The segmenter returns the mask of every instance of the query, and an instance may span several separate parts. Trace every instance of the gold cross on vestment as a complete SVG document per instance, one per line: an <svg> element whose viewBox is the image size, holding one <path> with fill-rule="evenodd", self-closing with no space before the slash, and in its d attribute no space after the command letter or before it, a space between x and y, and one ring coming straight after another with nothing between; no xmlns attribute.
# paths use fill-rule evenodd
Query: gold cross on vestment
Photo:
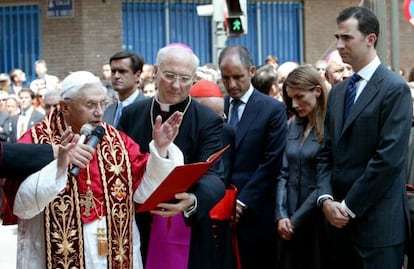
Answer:
<svg viewBox="0 0 414 269"><path fill-rule="evenodd" d="M80 205L85 207L84 216L89 217L91 214L90 209L95 207L93 192L90 190L88 190L84 196L85 197L81 199L80 204Z"/></svg>

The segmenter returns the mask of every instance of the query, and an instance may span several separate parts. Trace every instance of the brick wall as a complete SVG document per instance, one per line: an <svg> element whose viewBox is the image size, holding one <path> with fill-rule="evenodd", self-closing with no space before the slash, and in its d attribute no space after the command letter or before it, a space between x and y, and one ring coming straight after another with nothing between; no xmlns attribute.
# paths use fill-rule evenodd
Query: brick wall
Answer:
<svg viewBox="0 0 414 269"><path fill-rule="evenodd" d="M25 3L40 5L42 11L41 20L42 42L42 51L43 57L48 63L49 73L57 75L62 79L71 71L83 69L91 71L99 75L102 64L106 62L112 54L122 49L122 43L121 0L75 0L75 18L61 19L47 19L47 0L26 0ZM335 48L335 40L333 36L335 28L335 18L339 11L348 6L360 4L361 0L304 0L304 21L304 54L306 63L313 63L317 60L324 57L328 52ZM400 63L407 73L414 64L414 54L412 50L414 42L414 27L407 22L402 11L403 1L399 0L400 8ZM1 4L22 4L21 0L1 0ZM391 62L389 47L388 52L388 66ZM391 0L386 0L389 11L389 4ZM391 42L387 40L388 47ZM389 21L386 26L390 27ZM389 33L388 39L392 38Z"/></svg>
<svg viewBox="0 0 414 269"><path fill-rule="evenodd" d="M62 19L48 19L46 15L46 1L40 1L42 4L42 37L43 57L48 63L49 73L58 75L62 79L71 71L82 70L80 69L91 71L98 75L100 74L101 66L108 61L110 56L121 49L121 1L87 0L89 1L75 1L75 14L74 18Z"/></svg>

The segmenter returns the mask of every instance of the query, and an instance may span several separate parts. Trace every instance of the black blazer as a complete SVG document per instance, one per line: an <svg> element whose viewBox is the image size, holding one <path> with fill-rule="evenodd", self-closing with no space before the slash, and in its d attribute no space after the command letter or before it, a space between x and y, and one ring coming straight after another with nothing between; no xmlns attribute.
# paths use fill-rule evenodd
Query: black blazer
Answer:
<svg viewBox="0 0 414 269"><path fill-rule="evenodd" d="M215 249L214 242L211 237L211 221L209 217L209 210L224 196L224 185L222 181L222 176L221 160L211 169L191 188L190 192L194 193L198 200L198 208L197 212L184 221L191 226L191 236L189 262L188 268L200 269L217 268L215 264L216 260L214 257ZM212 110L194 101L193 100L184 115L182 123L180 127L179 133L174 142L180 148L183 153L185 163L190 163L204 161L212 154L216 152L222 148L222 119ZM125 108L120 120L119 129L127 134L140 145L143 152L149 152L148 145L152 138L152 122L159 113L160 109L157 102L154 103L153 119L151 119L151 105L154 98L150 98L140 102L132 104ZM187 104L188 99L181 104L172 107L173 111L178 110L183 111L183 107ZM144 249L142 253L147 253Z"/></svg>
<svg viewBox="0 0 414 269"><path fill-rule="evenodd" d="M408 143L412 118L412 104L410 91L406 82L400 77L381 64L376 70L350 111L348 118L343 122L344 103L348 79L333 87L329 95L325 123L325 136L323 147L318 157L318 196L325 194L330 194L338 201L345 200L347 205L357 216L347 225L353 241L363 247L382 247L400 244L405 241L407 236L408 220L407 199L405 191L406 176L405 171Z"/></svg>
<svg viewBox="0 0 414 269"><path fill-rule="evenodd" d="M0 142L0 177L26 177L42 168L46 165L53 160L53 151L51 145L41 144L20 144L14 143Z"/></svg>
<svg viewBox="0 0 414 269"><path fill-rule="evenodd" d="M316 138L314 130L311 131L305 141L302 144L302 135L305 127L303 121L293 118L290 124L289 124L286 147L284 152L283 167L280 174L276 196L276 202L275 219L276 221L283 218L290 218L296 229L305 224L311 224L309 221L311 216L320 213L316 205L317 192L316 188L317 182L316 176L317 166L316 158L318 151L321 147L321 143Z"/></svg>

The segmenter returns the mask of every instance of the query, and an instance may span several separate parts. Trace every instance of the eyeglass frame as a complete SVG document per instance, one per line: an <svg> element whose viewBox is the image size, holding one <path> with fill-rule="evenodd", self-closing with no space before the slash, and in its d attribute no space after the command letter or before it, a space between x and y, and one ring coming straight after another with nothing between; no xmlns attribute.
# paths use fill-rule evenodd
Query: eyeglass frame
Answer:
<svg viewBox="0 0 414 269"><path fill-rule="evenodd" d="M102 111L105 111L108 106L110 105L110 101L107 99L106 99L99 102L95 102L89 101L86 103L80 102L82 106L91 112L94 112L98 110L98 108L101 108ZM74 101L74 99L68 98L63 99L66 101Z"/></svg>
<svg viewBox="0 0 414 269"><path fill-rule="evenodd" d="M179 75L169 71L161 71L160 69L160 73L163 78L171 83L173 83L178 79L180 84L183 85L191 85L194 79L194 73L192 76L188 75Z"/></svg>

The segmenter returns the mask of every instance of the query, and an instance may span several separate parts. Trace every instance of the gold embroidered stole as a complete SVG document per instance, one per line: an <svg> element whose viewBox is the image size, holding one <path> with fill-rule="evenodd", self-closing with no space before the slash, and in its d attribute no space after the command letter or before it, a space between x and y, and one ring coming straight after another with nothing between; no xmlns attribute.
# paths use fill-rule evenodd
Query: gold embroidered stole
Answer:
<svg viewBox="0 0 414 269"><path fill-rule="evenodd" d="M133 254L133 235L132 229L134 222L133 214L134 210L132 173L130 161L123 141L118 131L111 126L103 123L106 132L104 137L96 149L104 194L107 226L107 234L109 253L108 258L108 268L132 268ZM85 267L80 200L77 179L69 175L69 179L65 188L44 210L44 219L46 247L46 260L47 268L77 268L84 269ZM60 144L62 134L66 128L62 114L57 109L48 114L44 120L33 128L31 132L34 143ZM96 246L98 248L98 239Z"/></svg>

